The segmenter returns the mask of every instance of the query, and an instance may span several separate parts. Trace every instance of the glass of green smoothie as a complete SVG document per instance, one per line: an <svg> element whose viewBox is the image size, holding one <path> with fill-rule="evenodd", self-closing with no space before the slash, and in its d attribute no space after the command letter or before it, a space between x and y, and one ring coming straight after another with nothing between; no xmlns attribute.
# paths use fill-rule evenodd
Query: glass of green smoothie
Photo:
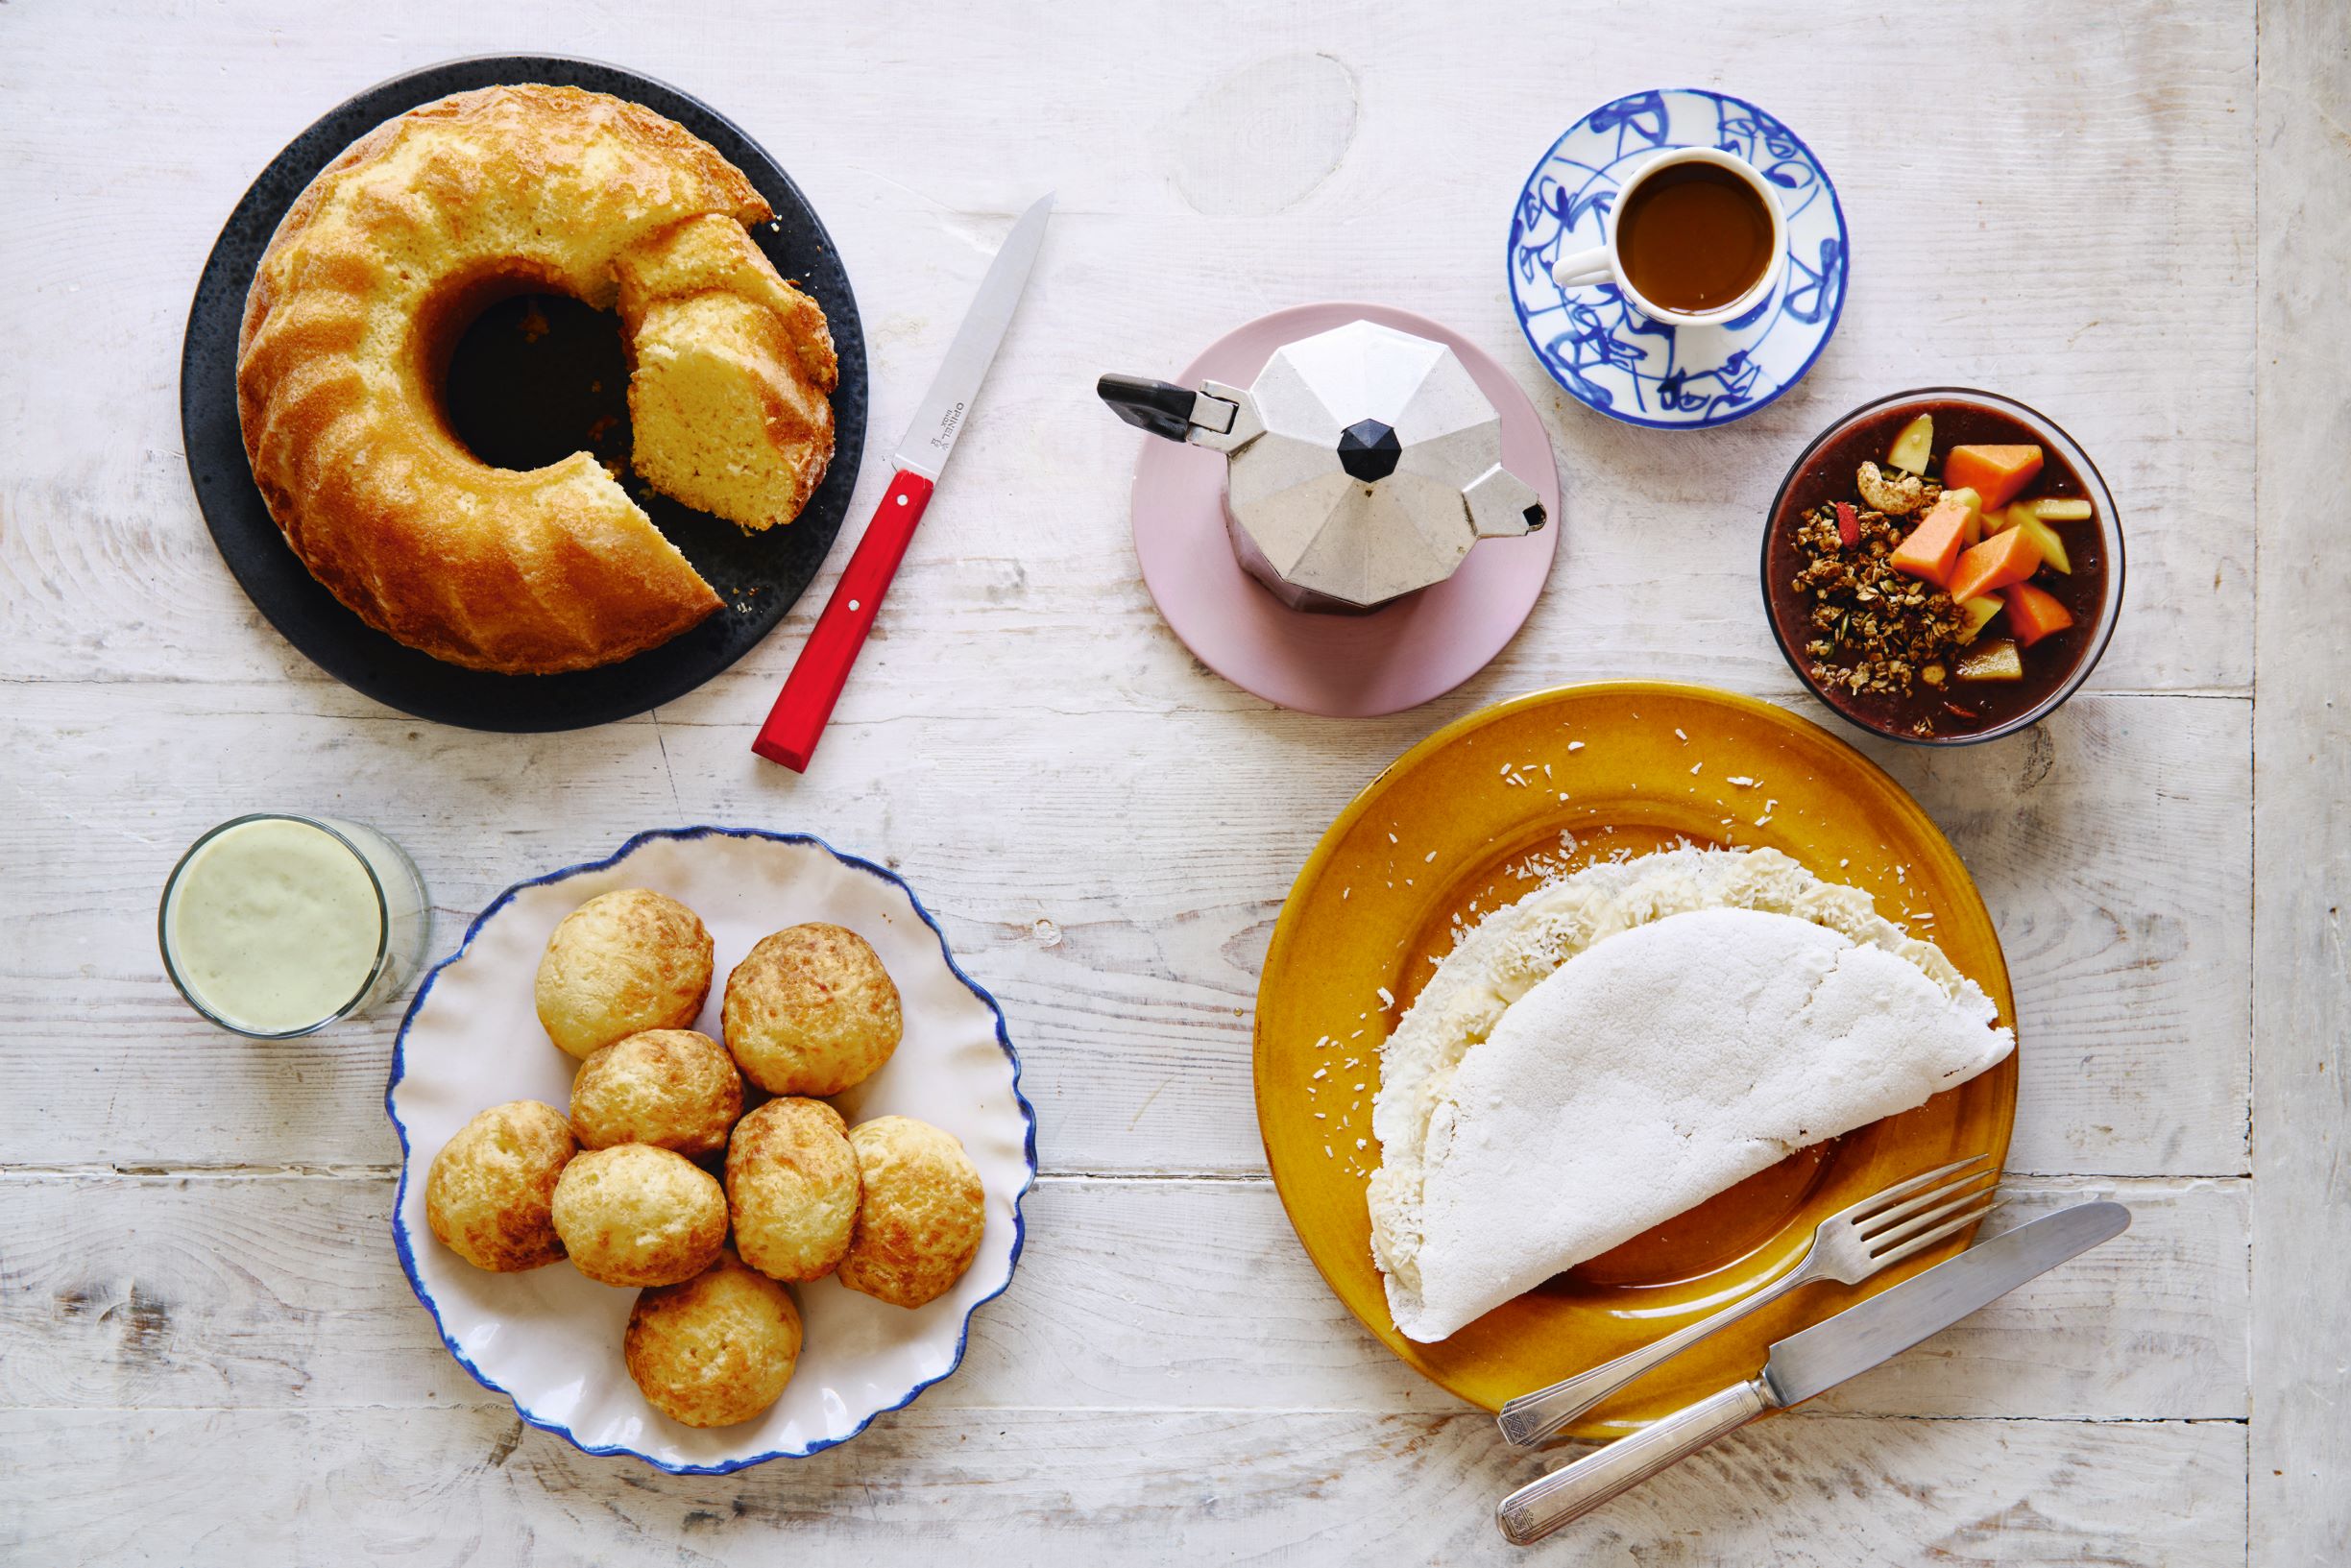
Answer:
<svg viewBox="0 0 2351 1568"><path fill-rule="evenodd" d="M196 840L167 879L158 912L158 936L167 974L187 1001L215 1025L252 1038L279 1039L303 1035L395 1000L415 977L424 954L432 912L423 880L404 851L373 828L337 819L288 813L258 813L225 821Z"/></svg>

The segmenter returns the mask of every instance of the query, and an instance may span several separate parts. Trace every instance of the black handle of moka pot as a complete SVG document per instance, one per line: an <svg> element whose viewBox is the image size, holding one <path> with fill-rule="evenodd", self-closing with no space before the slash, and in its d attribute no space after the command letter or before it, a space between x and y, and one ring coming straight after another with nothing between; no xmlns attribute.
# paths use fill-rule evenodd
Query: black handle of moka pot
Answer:
<svg viewBox="0 0 2351 1568"><path fill-rule="evenodd" d="M1119 374L1103 374L1098 379L1097 394L1122 420L1153 435L1176 442L1185 442L1192 426L1191 417L1195 397L1193 390L1161 380Z"/></svg>

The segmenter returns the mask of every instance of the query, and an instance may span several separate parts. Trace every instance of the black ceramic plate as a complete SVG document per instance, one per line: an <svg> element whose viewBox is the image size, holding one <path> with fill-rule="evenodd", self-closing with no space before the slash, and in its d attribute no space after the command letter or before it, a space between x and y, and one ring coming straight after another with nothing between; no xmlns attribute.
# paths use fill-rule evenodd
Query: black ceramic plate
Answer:
<svg viewBox="0 0 2351 1568"><path fill-rule="evenodd" d="M861 326L849 282L830 235L785 171L733 123L678 90L621 67L560 57L509 56L452 60L388 81L348 101L302 133L261 174L232 212L205 267L187 325L182 371L182 439L198 502L224 559L254 603L288 640L330 674L376 701L427 719L487 731L569 730L628 717L684 694L735 663L779 621L812 579L839 527L856 481L866 428L867 378ZM365 625L315 581L285 543L253 480L241 436L234 382L237 334L254 269L286 209L319 171L374 126L424 103L485 85L531 83L575 85L638 102L687 127L741 169L778 216L752 232L779 271L815 298L829 319L839 364L835 458L826 478L797 520L756 536L653 494L630 473L622 482L726 603L703 622L662 646L605 668L550 676L506 676L464 669L406 647ZM598 408L620 407L618 379L591 369L618 350L618 329L588 309L549 303L526 333L520 329L528 303L513 301L470 329L451 369L451 414L477 451L493 462L554 448L542 462L590 445ZM536 352L557 361L545 385L567 395L516 402L497 395L500 379L530 375ZM607 421L593 445L612 441Z"/></svg>

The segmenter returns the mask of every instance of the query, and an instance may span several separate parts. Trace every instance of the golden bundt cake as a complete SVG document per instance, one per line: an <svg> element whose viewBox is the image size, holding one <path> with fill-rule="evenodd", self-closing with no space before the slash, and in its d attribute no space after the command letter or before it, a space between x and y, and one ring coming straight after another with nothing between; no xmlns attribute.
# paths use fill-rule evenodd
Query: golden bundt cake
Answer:
<svg viewBox="0 0 2351 1568"><path fill-rule="evenodd" d="M821 481L834 449L834 422L828 396L837 383L837 365L828 326L815 302L782 279L741 226L723 217L684 222L620 257L619 306L634 363L629 390L635 466L650 484L680 500L755 530L793 519Z"/></svg>
<svg viewBox="0 0 2351 1568"><path fill-rule="evenodd" d="M474 458L449 430L439 389L455 339L485 304L521 291L562 292L604 310L618 305L622 257L696 219L735 231L773 215L743 175L705 142L645 108L574 87L509 84L456 95L417 109L369 133L323 171L289 209L256 269L239 341L238 386L242 428L255 479L274 518L310 571L366 622L442 660L489 671L545 673L602 665L665 641L715 611L722 602L619 486L586 451L528 472L496 469ZM774 291L763 278L744 299L781 320ZM816 307L788 289L793 321ZM802 359L794 374L817 385Z"/></svg>

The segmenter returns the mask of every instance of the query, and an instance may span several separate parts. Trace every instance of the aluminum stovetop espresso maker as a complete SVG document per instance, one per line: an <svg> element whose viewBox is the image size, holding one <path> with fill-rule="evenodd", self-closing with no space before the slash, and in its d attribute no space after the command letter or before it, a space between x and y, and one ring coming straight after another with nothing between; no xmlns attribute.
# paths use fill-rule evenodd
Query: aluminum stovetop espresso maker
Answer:
<svg viewBox="0 0 2351 1568"><path fill-rule="evenodd" d="M1231 543L1242 566L1292 609L1360 613L1449 578L1480 539L1520 536L1545 526L1545 511L1533 486L1501 466L1501 417L1448 346L1368 321L1358 321L1280 346L1248 390L1206 379L1196 390L1153 379L1113 374L1101 376L1097 393L1124 419L1153 435L1216 450L1226 455L1225 509Z"/></svg>

